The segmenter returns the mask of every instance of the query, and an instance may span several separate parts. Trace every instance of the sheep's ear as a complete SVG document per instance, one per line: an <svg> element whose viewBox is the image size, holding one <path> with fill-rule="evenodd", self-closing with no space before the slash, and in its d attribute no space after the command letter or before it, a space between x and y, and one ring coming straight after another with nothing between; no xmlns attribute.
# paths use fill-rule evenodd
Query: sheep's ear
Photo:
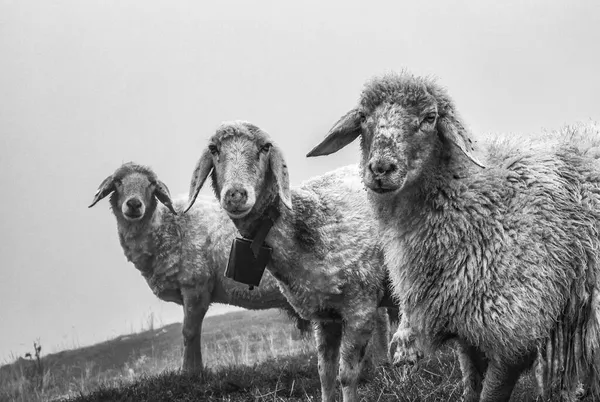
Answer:
<svg viewBox="0 0 600 402"><path fill-rule="evenodd" d="M213 163L212 156L211 152L207 149L205 149L195 167L190 187L188 205L183 212L185 213L192 207L203 185L213 168Z"/></svg>
<svg viewBox="0 0 600 402"><path fill-rule="evenodd" d="M112 175L103 180L95 194L92 203L87 207L89 208L93 207L95 204L110 194L115 190L114 179Z"/></svg>
<svg viewBox="0 0 600 402"><path fill-rule="evenodd" d="M168 187L161 181L157 180L155 186L154 194L158 200L168 208L173 214L178 215L173 206L172 201Z"/></svg>
<svg viewBox="0 0 600 402"><path fill-rule="evenodd" d="M361 134L361 122L363 115L359 110L353 109L336 122L334 126L330 130L325 139L308 153L307 157L327 155L334 153L346 146L356 139Z"/></svg>
<svg viewBox="0 0 600 402"><path fill-rule="evenodd" d="M464 154L467 158L480 167L485 168L484 164L478 160L474 153L475 149L470 138L467 130L458 119L453 116L440 116L437 121L437 127L438 131L443 137L457 146Z"/></svg>
<svg viewBox="0 0 600 402"><path fill-rule="evenodd" d="M283 203L288 209L292 210L291 194L288 170L282 153L278 147L272 146L269 152L269 163L278 185L280 197Z"/></svg>

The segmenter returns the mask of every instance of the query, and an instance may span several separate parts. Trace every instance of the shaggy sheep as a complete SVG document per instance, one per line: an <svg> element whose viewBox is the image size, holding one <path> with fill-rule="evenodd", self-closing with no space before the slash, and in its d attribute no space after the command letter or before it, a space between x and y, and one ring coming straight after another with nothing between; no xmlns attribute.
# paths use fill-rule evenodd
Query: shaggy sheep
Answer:
<svg viewBox="0 0 600 402"><path fill-rule="evenodd" d="M209 141L196 166L190 188L190 207L211 171L214 192L244 238L253 239L260 229L263 219L274 210L279 214L264 242L272 248L272 256L267 268L277 280L285 296L302 318L313 321L317 348L323 401L333 401L335 394L335 380L338 366L344 401L357 401L357 380L367 345L378 320L387 320L386 315L378 308L385 295L387 281L382 252L377 240L376 228L356 166L346 167L308 181L299 187L290 189L287 167L281 152L265 132L250 123L237 121L222 124ZM388 357L387 350L388 336L378 336L374 346Z"/></svg>
<svg viewBox="0 0 600 402"><path fill-rule="evenodd" d="M265 275L259 287L253 290L224 276L231 239L235 237L236 230L214 199L204 199L185 215L176 215L175 209L181 209L186 201L172 201L167 188L150 168L132 163L125 163L102 182L90 207L111 193L110 204L117 221L117 226L120 242L126 257L142 274L155 295L163 300L183 305L184 316L183 329L184 348L183 369L187 371L198 371L202 370L201 336L202 322L210 304L214 302L233 305L251 309L281 308L294 317L300 330L309 330L309 322L300 319L279 290L272 275Z"/></svg>
<svg viewBox="0 0 600 402"><path fill-rule="evenodd" d="M598 397L600 365L600 323L593 302L598 303L600 243L598 234L600 214L600 164L563 135L529 147L522 138L494 140L477 156L473 141L448 94L432 80L403 73L374 78L363 90L358 106L339 120L322 143L313 149L308 156L326 155L335 152L361 135L361 169L363 181L370 190L368 196L380 225L380 234L396 295L402 298L409 325L429 348L435 348L450 339L457 339L463 376L465 401L507 401L521 373L531 366L539 352L540 367L545 369L545 380L551 394L573 391L579 378L586 378L591 392ZM594 141L588 141L587 147L592 151Z"/></svg>

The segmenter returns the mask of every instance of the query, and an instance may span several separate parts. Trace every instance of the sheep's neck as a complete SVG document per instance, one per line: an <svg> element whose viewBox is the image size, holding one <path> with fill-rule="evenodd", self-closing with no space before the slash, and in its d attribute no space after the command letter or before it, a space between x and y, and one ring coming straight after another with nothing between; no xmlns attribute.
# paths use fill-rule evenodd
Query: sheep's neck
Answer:
<svg viewBox="0 0 600 402"><path fill-rule="evenodd" d="M295 275L306 275L306 272L300 273L302 271L308 271L312 268L298 258L302 255L297 248L299 247L294 238L295 224L297 217L295 211L280 205L281 216L275 224L265 242L273 248L271 261L266 267L279 282L285 290L284 292L287 296L289 302L289 295L298 295L307 290L302 282L295 281Z"/></svg>
<svg viewBox="0 0 600 402"><path fill-rule="evenodd" d="M462 194L468 184L471 172L466 168L447 163L438 165L427 171L391 198L381 196L370 191L368 196L376 214L382 223L384 227L394 226L399 234L410 232L423 223L423 219L431 214L439 214L449 209L460 208ZM389 216L394 216L395 220L390 220Z"/></svg>
<svg viewBox="0 0 600 402"><path fill-rule="evenodd" d="M283 248L288 249L293 247L292 241L288 242L285 233L293 233L292 223L294 219L293 211L288 210L282 203L278 193L268 198L271 201L262 203L263 207L256 211L252 211L249 215L241 219L233 220L235 225L242 236L253 239L264 217L269 209L274 208L281 213L271 229L267 238L266 244L274 248L273 258L277 257L279 248ZM291 281L285 276L285 272L281 272L277 267L284 266L273 260L268 264L268 268L275 278L288 286Z"/></svg>
<svg viewBox="0 0 600 402"><path fill-rule="evenodd" d="M233 222L242 236L248 239L254 239L266 221L271 220L271 222L280 217L280 199L278 195L275 195L267 202L260 203L261 207L250 212L246 217L239 219L234 219Z"/></svg>
<svg viewBox="0 0 600 402"><path fill-rule="evenodd" d="M441 166L439 169L432 172L413 193L411 202L415 205L420 205L428 210L440 211L448 208L452 208L456 203L461 203L462 194L467 186L474 171L467 167L450 164L447 166Z"/></svg>
<svg viewBox="0 0 600 402"><path fill-rule="evenodd" d="M155 243L152 229L147 226L153 225L153 218L151 221L141 222L138 224L119 224L118 229L120 242L126 257L140 271L144 277L150 277L153 273L153 264L155 249Z"/></svg>

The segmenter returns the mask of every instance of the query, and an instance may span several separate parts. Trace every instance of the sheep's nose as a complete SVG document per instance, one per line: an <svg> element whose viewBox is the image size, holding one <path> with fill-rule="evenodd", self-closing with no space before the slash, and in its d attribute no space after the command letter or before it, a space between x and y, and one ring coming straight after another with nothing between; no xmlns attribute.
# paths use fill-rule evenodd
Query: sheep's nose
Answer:
<svg viewBox="0 0 600 402"><path fill-rule="evenodd" d="M247 200L247 191L242 188L231 188L227 190L225 196L226 202L229 204L240 205L244 205Z"/></svg>
<svg viewBox="0 0 600 402"><path fill-rule="evenodd" d="M397 166L393 163L387 160L383 160L379 160L373 161L369 163L369 168L374 175L379 176L383 176L389 174L393 172L397 169Z"/></svg>
<svg viewBox="0 0 600 402"><path fill-rule="evenodd" d="M137 210L137 209L141 208L142 204L140 200L136 198L131 198L133 199L129 199L126 203L129 208L133 210Z"/></svg>

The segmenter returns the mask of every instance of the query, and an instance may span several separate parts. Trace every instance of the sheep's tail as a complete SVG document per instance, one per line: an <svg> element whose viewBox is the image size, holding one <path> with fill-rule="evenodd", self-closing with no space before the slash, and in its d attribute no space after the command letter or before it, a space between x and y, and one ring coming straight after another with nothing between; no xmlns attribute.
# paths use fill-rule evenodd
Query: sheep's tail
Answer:
<svg viewBox="0 0 600 402"><path fill-rule="evenodd" d="M568 308L556 325L539 357L545 366L542 374L544 387L549 394L558 396L562 399L572 400L576 395L583 391L584 394L593 396L595 400L600 398L600 294L598 289L594 288L589 294L584 303L580 303L580 308L576 310Z"/></svg>

